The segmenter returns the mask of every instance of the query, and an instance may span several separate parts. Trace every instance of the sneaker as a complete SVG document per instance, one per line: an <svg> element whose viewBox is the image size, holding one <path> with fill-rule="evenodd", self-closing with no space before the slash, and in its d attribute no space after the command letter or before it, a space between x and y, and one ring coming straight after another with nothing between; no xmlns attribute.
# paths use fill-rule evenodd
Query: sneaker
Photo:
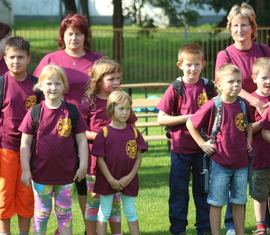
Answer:
<svg viewBox="0 0 270 235"><path fill-rule="evenodd" d="M235 230L236 229L229 229L226 233L226 235L236 235Z"/></svg>

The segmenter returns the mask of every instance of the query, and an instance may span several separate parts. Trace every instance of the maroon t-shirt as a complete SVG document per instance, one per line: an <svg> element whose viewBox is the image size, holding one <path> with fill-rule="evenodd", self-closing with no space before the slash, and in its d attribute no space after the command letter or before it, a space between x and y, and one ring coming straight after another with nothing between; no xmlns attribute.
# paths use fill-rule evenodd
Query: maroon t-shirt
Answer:
<svg viewBox="0 0 270 235"><path fill-rule="evenodd" d="M99 130L107 125L111 123L111 119L109 119L106 113L106 106L107 100L101 99L96 96L94 96L94 104L90 105L88 101L84 99L80 105L79 108L81 112L84 119L89 127L89 130L92 132L98 133ZM88 173L94 175L96 174L96 157L90 154ZM126 122L129 124L134 124L137 120L137 116L136 118L135 114ZM89 148L91 154L92 149L93 141L89 141Z"/></svg>
<svg viewBox="0 0 270 235"><path fill-rule="evenodd" d="M4 88L4 95L3 99L2 112L0 112L0 123L1 127L0 131L1 137L1 148L6 149L17 151L20 151L21 132L18 129L25 115L30 108L36 104L36 95L33 89L33 85L30 74L28 74L24 81L20 81L12 77L8 71L5 75Z"/></svg>
<svg viewBox="0 0 270 235"><path fill-rule="evenodd" d="M182 102L181 107L179 112L179 116L182 115L194 114L201 106L203 106L208 99L205 88L202 78L199 78L198 82L194 84L190 84L183 82L184 89ZM186 127L186 123L170 127L171 137L172 135L171 144L171 149L174 153L181 154L190 154L203 151L201 149L193 139L190 134ZM159 104L156 108L162 111L169 115L171 115L173 112L176 94L175 96L175 90L171 84L167 89ZM216 91L213 96L217 95Z"/></svg>
<svg viewBox="0 0 270 235"><path fill-rule="evenodd" d="M72 132L72 128L68 110L64 101L58 109L49 109L42 100L41 105L39 123L35 153L32 170L32 178L34 182L49 185L56 185L69 184L73 182L73 178L77 169L77 156L74 143L74 136ZM33 135L34 131L31 115L31 110L29 110L19 128L22 133ZM75 134L84 133L88 128L80 113L78 121L75 131Z"/></svg>
<svg viewBox="0 0 270 235"><path fill-rule="evenodd" d="M134 129L131 125L127 124L126 128L122 129L116 129L108 125L107 126L108 134L104 138L103 129L100 130L95 138L92 150L92 154L96 156L104 156L107 165L110 172L114 178L119 180L124 176L128 175L133 168L136 158L137 149L139 149L143 152L147 150L147 146L142 136L137 129L138 136L135 140L135 136ZM117 191L112 188L104 176L98 168L96 176L96 184L95 182L94 192L103 195L108 195L117 193ZM137 174L133 179L128 186L123 189L122 192L125 195L134 197L138 195L139 182L138 181L138 176Z"/></svg>
<svg viewBox="0 0 270 235"><path fill-rule="evenodd" d="M90 51L86 51L86 54L78 60L78 57L72 57L67 54L64 50L60 50L55 52L48 54L43 58L36 69L34 73L35 76L39 77L40 73L44 66L51 64L57 65L61 67L65 70L69 84L69 90L64 96L65 101L75 104L78 107L85 92L86 86L90 78L88 74L89 70L93 65L95 61L103 57L101 54L94 52ZM76 61L77 59L76 65L73 65L73 61Z"/></svg>
<svg viewBox="0 0 270 235"><path fill-rule="evenodd" d="M245 167L249 165L249 160L247 152L247 138L245 129L244 124L244 116L239 102L237 100L232 103L228 103L222 102L222 118L220 127L220 131L217 133L214 146L215 152L212 156L213 160L220 165L226 168L241 168ZM195 113L190 119L193 124L195 128L200 129L205 128L208 136L210 136L214 120L215 112L215 108L214 101L210 100ZM250 123L255 122L251 112L251 108L248 102L245 101L247 111L247 118Z"/></svg>
<svg viewBox="0 0 270 235"><path fill-rule="evenodd" d="M8 68L3 57L0 59L0 76L4 75L9 69Z"/></svg>
<svg viewBox="0 0 270 235"><path fill-rule="evenodd" d="M252 152L254 156L253 164L253 168L254 170L261 169L266 167L270 167L270 144L265 141L262 137L262 130L260 130L254 134L253 135L252 148ZM270 102L270 96L266 97L263 97L259 95L255 92L253 92L252 95L259 99L263 102L266 103ZM255 119L255 122L259 121L263 118L262 117L254 107L252 107L252 111Z"/></svg>

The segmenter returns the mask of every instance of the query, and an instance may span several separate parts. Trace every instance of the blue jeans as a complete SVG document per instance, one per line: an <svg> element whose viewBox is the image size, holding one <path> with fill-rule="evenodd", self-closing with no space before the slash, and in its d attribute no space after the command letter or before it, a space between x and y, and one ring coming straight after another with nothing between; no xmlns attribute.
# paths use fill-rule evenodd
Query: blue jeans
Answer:
<svg viewBox="0 0 270 235"><path fill-rule="evenodd" d="M188 212L189 194L189 189L190 175L192 172L192 191L195 205L196 209L196 227L198 235L202 235L206 231L210 230L209 213L210 206L206 203L207 195L204 191L204 175L201 174L203 170L203 159L204 153L184 154L176 154L171 151L171 164L169 184L170 188L169 205L170 232L173 234L177 235L181 232L184 232L188 223L187 216Z"/></svg>

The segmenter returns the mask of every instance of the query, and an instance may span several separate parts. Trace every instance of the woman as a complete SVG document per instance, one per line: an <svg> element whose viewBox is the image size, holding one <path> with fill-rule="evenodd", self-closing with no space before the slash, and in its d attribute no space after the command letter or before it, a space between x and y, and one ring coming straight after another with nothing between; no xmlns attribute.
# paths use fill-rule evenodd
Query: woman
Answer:
<svg viewBox="0 0 270 235"><path fill-rule="evenodd" d="M258 99L252 96L251 93L256 90L256 85L253 81L251 77L252 73L252 66L255 60L261 57L270 57L270 50L268 46L264 44L259 44L253 41L256 37L257 27L256 20L256 16L254 11L252 7L246 3L242 3L242 6L233 6L228 16L227 28L231 35L235 43L231 45L226 48L227 49L221 51L217 54L216 65L216 69L220 67L223 63L231 63L239 67L242 73L242 90L240 96L248 100L252 106L253 106L257 109L259 113L263 114L265 110L266 106Z"/></svg>
<svg viewBox="0 0 270 235"><path fill-rule="evenodd" d="M227 28L231 35L235 43L231 45L226 48L227 49L221 51L217 54L216 65L216 71L223 63L231 63L239 67L242 73L242 89L239 95L249 101L252 106L256 108L258 112L262 115L266 108L270 105L264 103L257 98L250 94L258 88L251 78L252 72L252 66L255 60L261 57L270 57L270 50L268 46L264 44L259 44L253 41L256 37L257 28L256 19L256 15L252 7L246 3L242 3L240 7L237 5L233 6L228 16ZM225 223L227 231L226 235L233 235L235 234L230 202L228 204L226 214ZM256 207L260 206L254 204L255 208Z"/></svg>
<svg viewBox="0 0 270 235"><path fill-rule="evenodd" d="M34 73L35 76L39 77L41 71L44 66L50 64L58 65L64 69L66 73L69 84L69 91L64 96L64 100L77 106L79 105L84 94L86 85L89 79L88 72L96 60L103 57L101 54L91 51L91 45L89 35L89 25L85 17L79 14L69 14L61 23L60 27L59 38L57 39L59 50L46 55L41 61L37 67ZM85 179L76 184L78 193L78 197L81 210L84 218L87 196L87 191L86 182Z"/></svg>
<svg viewBox="0 0 270 235"><path fill-rule="evenodd" d="M0 23L0 76L4 74L8 71L8 69L5 62L4 57L5 48L6 42L12 35L12 30L10 26L5 23L1 22Z"/></svg>

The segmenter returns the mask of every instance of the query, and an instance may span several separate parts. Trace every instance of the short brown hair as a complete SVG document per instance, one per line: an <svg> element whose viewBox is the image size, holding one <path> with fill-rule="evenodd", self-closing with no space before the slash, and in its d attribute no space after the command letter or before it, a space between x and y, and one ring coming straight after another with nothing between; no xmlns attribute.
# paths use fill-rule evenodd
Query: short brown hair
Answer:
<svg viewBox="0 0 270 235"><path fill-rule="evenodd" d="M121 103L127 104L128 103L132 109L132 100L131 98L126 92L122 91L113 91L109 96L107 102L106 112L107 116L111 119L114 113L114 110L115 106ZM131 110L129 118L131 118L133 114L133 111Z"/></svg>
<svg viewBox="0 0 270 235"><path fill-rule="evenodd" d="M183 46L179 49L178 56L178 62L182 63L184 59L189 59L194 60L194 58L200 58L203 62L204 60L204 54L203 50L200 45L199 45L195 43L191 43Z"/></svg>
<svg viewBox="0 0 270 235"><path fill-rule="evenodd" d="M252 67L252 74L256 76L257 76L260 70L266 70L270 71L270 58L266 57L260 57L262 58L258 58L254 63Z"/></svg>
<svg viewBox="0 0 270 235"><path fill-rule="evenodd" d="M232 21L235 19L247 19L249 22L253 30L251 37L253 41L256 37L257 27L256 19L256 15L252 7L248 4L244 2L240 5L242 6L235 5L232 7L227 18L227 28L230 33L231 33Z"/></svg>
<svg viewBox="0 0 270 235"><path fill-rule="evenodd" d="M222 80L223 76L235 74L239 75L241 78L241 70L235 65L229 63L225 63L223 64L217 69L216 73L217 81L220 82Z"/></svg>

